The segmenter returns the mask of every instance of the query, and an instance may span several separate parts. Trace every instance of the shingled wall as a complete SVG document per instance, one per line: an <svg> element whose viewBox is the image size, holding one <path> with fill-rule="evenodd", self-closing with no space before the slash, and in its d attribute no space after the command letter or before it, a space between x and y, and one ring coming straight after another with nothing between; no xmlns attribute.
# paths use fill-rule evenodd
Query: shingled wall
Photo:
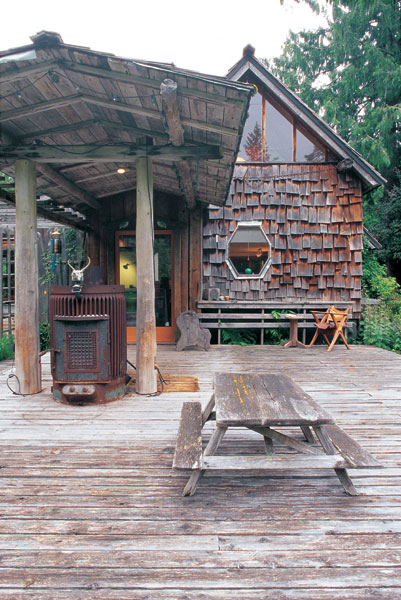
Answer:
<svg viewBox="0 0 401 600"><path fill-rule="evenodd" d="M350 174L338 173L334 164L300 165L236 166L229 194L224 208L210 205L204 218L203 237L203 293L205 299L208 288L219 287L223 295L229 295L231 300L276 300L293 302L309 300L338 301L354 301L353 315L360 313L362 262L362 196L360 180ZM249 278L235 279L225 263L225 256L228 240L239 221L260 221L272 245L272 264L263 279Z"/></svg>

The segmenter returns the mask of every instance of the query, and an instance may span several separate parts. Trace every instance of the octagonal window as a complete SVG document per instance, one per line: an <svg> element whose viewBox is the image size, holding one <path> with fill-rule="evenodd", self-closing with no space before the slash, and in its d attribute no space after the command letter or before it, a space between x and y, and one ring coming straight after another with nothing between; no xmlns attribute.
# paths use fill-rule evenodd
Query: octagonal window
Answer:
<svg viewBox="0 0 401 600"><path fill-rule="evenodd" d="M229 240L227 250L226 261L230 269L235 277L263 277L271 263L271 245L259 222L240 222Z"/></svg>

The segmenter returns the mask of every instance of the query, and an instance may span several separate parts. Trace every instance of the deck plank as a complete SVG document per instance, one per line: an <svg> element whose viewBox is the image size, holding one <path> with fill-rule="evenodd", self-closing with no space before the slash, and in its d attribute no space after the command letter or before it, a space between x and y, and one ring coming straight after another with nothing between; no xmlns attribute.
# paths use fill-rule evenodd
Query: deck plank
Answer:
<svg viewBox="0 0 401 600"><path fill-rule="evenodd" d="M42 359L44 393L23 398L13 395L4 383L12 363L0 363L0 585L0 600L159 600L255 600L263 597L278 600L387 600L401 597L401 442L400 438L401 356L374 347L354 346L350 352L340 346L330 355L323 346L307 350L297 348L214 346L206 353L190 352L176 353L172 346L159 346L157 360L163 375L184 375L198 377L200 391L193 393L176 392L149 399L132 395L103 406L68 406L55 403L50 394L51 381L48 355ZM211 400L214 373L247 371L286 375L333 417L340 427L383 464L383 468L354 469L351 476L361 496L347 498L331 469L299 475L296 470L253 476L207 472L193 497L180 496L188 475L171 469L183 401L200 402L203 411ZM227 432L217 454L227 457L237 452L239 443L245 457L266 456L262 437L241 427ZM317 365L325 373L324 382L313 378ZM205 423L204 446L215 424ZM291 461L292 450L280 445L280 451ZM135 346L129 346L129 356L135 356ZM301 430L295 436L301 443L304 439Z"/></svg>

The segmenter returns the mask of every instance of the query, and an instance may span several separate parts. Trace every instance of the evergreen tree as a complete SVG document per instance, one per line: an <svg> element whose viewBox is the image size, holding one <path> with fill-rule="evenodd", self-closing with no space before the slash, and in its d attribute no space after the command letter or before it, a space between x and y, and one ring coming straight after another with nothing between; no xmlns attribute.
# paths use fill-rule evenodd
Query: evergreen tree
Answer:
<svg viewBox="0 0 401 600"><path fill-rule="evenodd" d="M248 133L244 147L247 157L251 161L262 161L262 131L260 126L257 121L252 132Z"/></svg>
<svg viewBox="0 0 401 600"><path fill-rule="evenodd" d="M395 274L401 279L399 252L392 253L392 247L401 247L401 215L394 207L399 207L399 202L394 202L394 190L400 190L396 170L401 164L401 0L334 0L318 5L315 0L304 0L315 9L331 4L332 14L327 28L309 32L291 33L285 44L283 54L269 66L274 73L330 124L334 127L343 138L388 179L387 188L369 196L365 201L365 212L369 226L380 236L386 257ZM390 228L385 226L390 222L395 226Z"/></svg>

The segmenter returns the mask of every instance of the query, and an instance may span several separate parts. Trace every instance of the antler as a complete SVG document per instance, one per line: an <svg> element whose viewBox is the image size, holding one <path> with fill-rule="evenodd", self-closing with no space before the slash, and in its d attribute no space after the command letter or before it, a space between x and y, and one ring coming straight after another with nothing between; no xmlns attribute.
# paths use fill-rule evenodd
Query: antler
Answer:
<svg viewBox="0 0 401 600"><path fill-rule="evenodd" d="M88 262L86 266L81 269L81 273L82 272L86 269L88 268L91 263L90 257L88 257Z"/></svg>
<svg viewBox="0 0 401 600"><path fill-rule="evenodd" d="M73 266L71 264L69 260L67 260L67 263L68 265L71 269L73 271L75 270Z"/></svg>

